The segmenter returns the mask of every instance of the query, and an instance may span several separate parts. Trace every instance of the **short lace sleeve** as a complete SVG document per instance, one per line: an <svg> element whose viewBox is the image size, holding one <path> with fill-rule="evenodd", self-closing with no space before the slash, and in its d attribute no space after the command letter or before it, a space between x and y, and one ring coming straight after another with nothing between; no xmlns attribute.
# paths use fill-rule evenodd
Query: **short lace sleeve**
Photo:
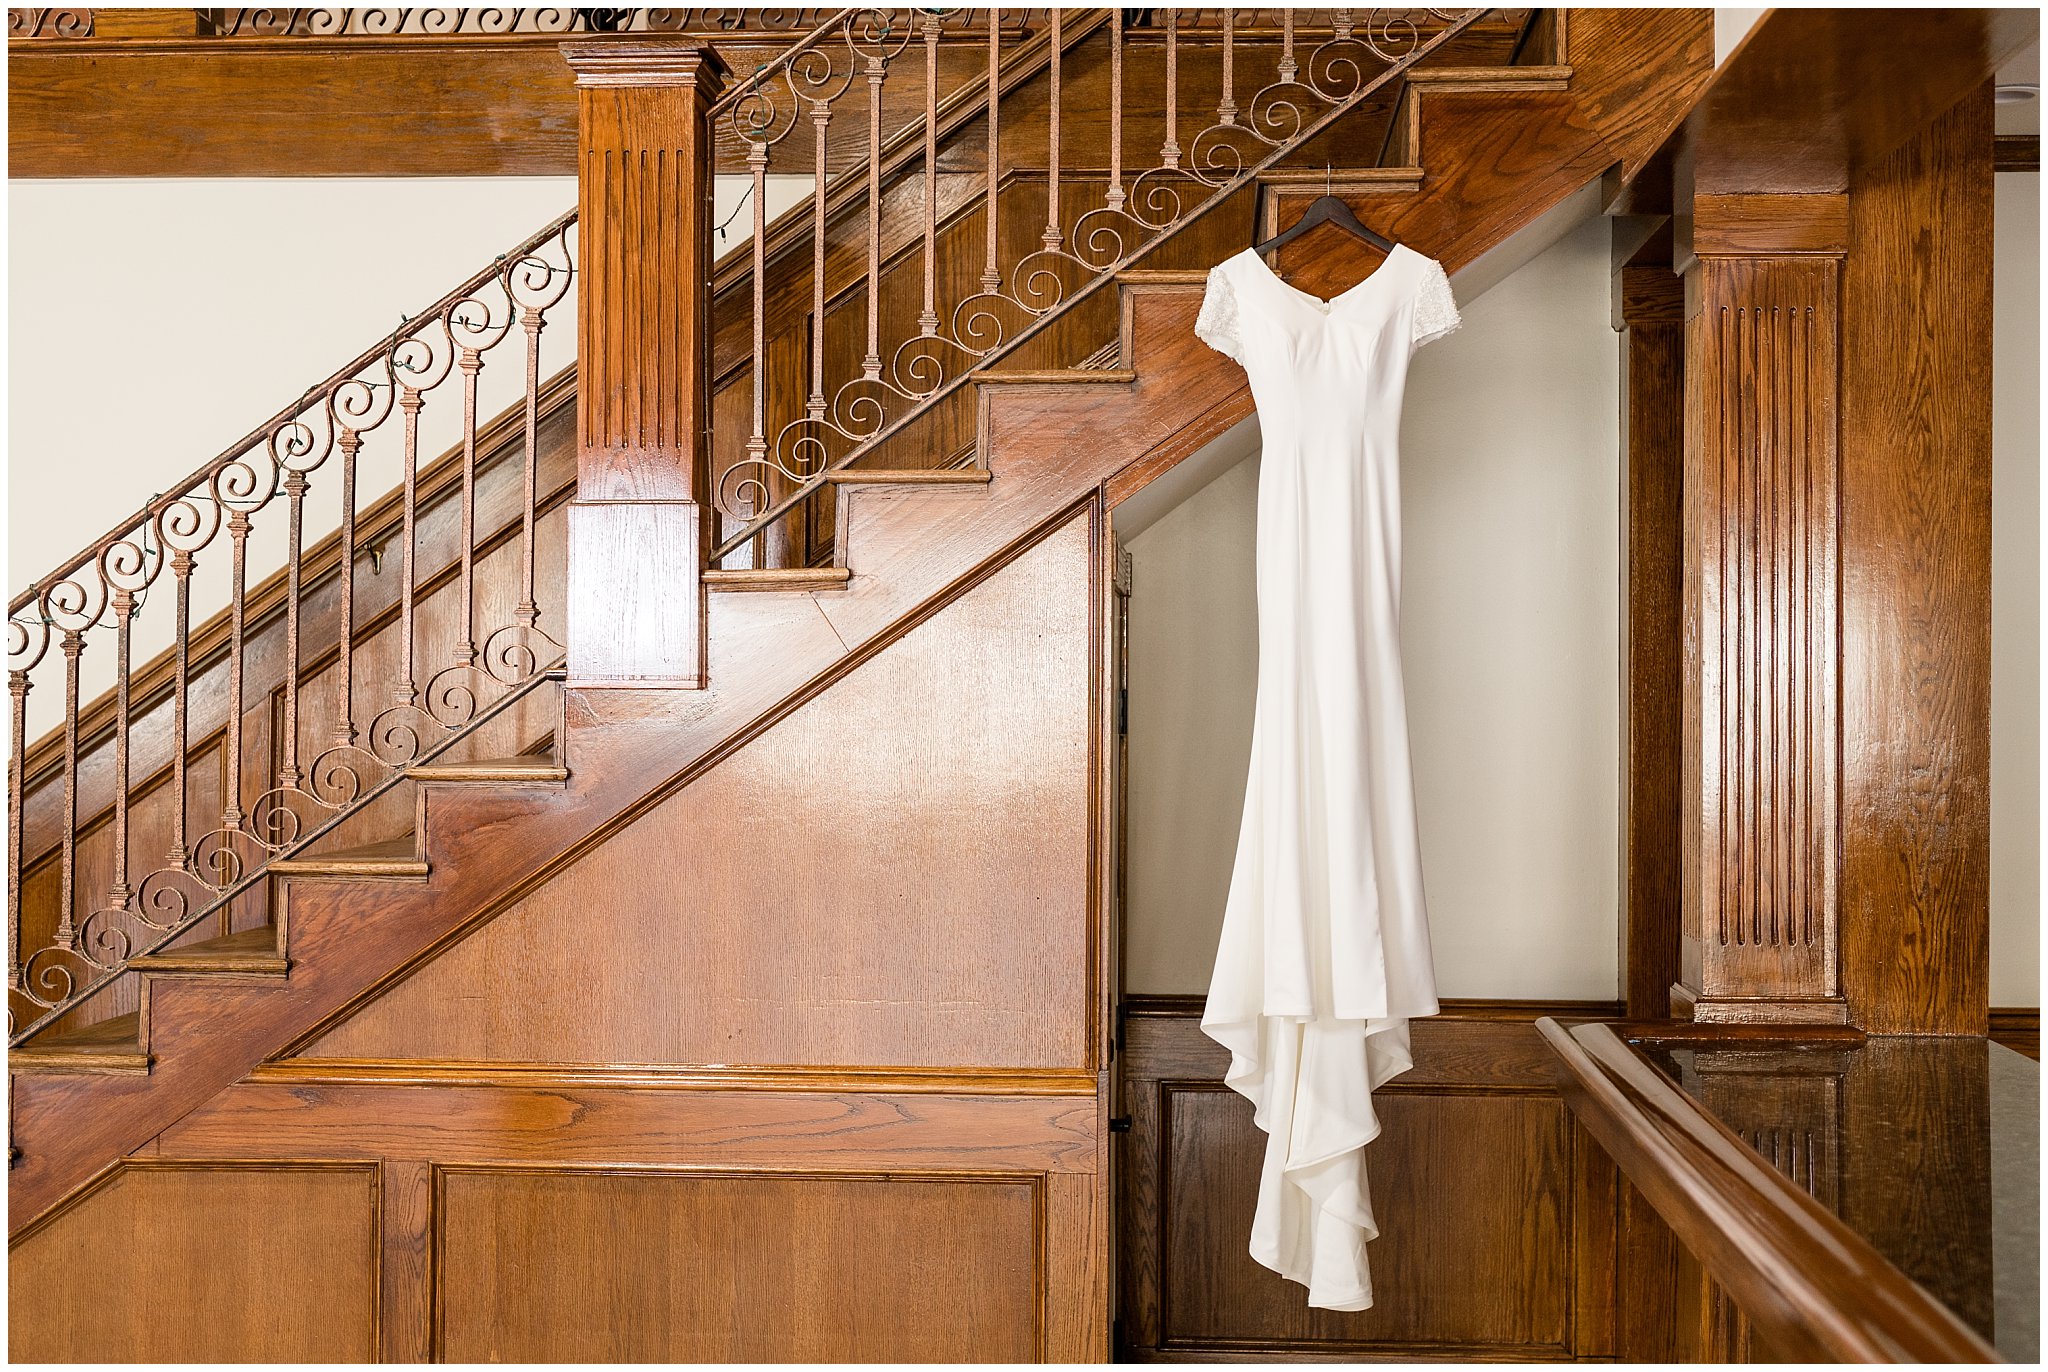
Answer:
<svg viewBox="0 0 2048 1372"><path fill-rule="evenodd" d="M1196 335L1214 349L1242 364L1237 304L1233 282L1220 264L1209 272L1205 294L1194 328Z"/></svg>
<svg viewBox="0 0 2048 1372"><path fill-rule="evenodd" d="M1430 260L1427 264L1417 295L1414 309L1411 350L1457 330L1462 322L1449 282L1440 263Z"/></svg>

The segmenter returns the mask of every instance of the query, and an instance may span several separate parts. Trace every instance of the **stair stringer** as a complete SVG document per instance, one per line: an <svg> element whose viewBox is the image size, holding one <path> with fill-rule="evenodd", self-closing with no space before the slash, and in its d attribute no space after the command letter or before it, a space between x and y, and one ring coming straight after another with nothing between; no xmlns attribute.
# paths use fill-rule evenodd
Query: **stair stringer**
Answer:
<svg viewBox="0 0 2048 1372"><path fill-rule="evenodd" d="M424 883L290 880L285 895L292 973L284 982L251 983L151 974L146 1042L156 1061L148 1076L15 1078L13 1138L21 1154L10 1178L13 1234L259 1065L309 1038L431 954L504 909L1000 567L1105 492L1112 501L1192 453L1253 412L1243 372L1192 336L1202 282L1193 278L1121 288L1126 382L1044 380L981 386L980 449L994 479L983 489L854 487L844 555L855 573L844 589L710 597L708 620L710 683L705 691L573 691L566 702L562 753L572 775L562 791L479 785L437 787L423 802L422 845L432 871ZM1430 102L1430 163L1420 192L1382 210L1382 229L1431 252L1453 273L1601 174L1616 159L1568 93L1439 92ZM1305 247L1294 281L1317 294L1332 294L1371 266L1361 246L1333 234ZM1189 397L1212 398L1206 408L1190 414Z"/></svg>

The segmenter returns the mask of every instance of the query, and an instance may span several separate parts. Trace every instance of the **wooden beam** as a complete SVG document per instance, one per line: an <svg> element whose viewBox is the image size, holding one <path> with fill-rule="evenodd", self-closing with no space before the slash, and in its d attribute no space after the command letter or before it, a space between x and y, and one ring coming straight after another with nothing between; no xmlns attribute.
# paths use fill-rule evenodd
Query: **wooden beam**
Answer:
<svg viewBox="0 0 2048 1372"><path fill-rule="evenodd" d="M1989 79L2007 59L2038 39L2038 10L1913 8L1889 10L1781 8L1770 11L1715 71L1692 106L1652 155L1612 177L1605 197L1610 213L1683 213L1694 192L1771 194L1847 191L1854 170L1880 162Z"/></svg>

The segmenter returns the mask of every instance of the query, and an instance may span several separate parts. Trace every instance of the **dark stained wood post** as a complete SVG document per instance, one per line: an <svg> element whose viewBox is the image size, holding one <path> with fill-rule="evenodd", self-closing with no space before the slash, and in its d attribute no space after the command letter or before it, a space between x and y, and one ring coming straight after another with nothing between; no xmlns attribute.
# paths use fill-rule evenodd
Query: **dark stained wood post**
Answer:
<svg viewBox="0 0 2048 1372"><path fill-rule="evenodd" d="M1613 321L1621 342L1623 497L1621 858L1620 960L1622 997L1630 1018L1657 1019L1669 1014L1671 986L1679 980L1681 929L1681 655L1684 303L1683 283L1673 270L1669 224L1621 258L1613 279ZM1617 225L1617 253L1625 249L1622 225Z"/></svg>
<svg viewBox="0 0 2048 1372"><path fill-rule="evenodd" d="M564 44L579 92L580 232L578 493L569 511L568 663L571 687L702 687L705 677L705 609L702 577L710 542L707 436L708 278L712 141L705 114L718 94L726 71L714 52L682 42L610 42Z"/></svg>
<svg viewBox="0 0 2048 1372"><path fill-rule="evenodd" d="M1838 348L1841 263L1848 231L1844 194L1709 194L1703 187L1679 225L1673 254L1686 290L1682 733L1683 739L1683 956L1673 1009L1703 1021L1838 1023L1847 1019L1840 981L1839 848Z"/></svg>
<svg viewBox="0 0 2048 1372"><path fill-rule="evenodd" d="M1851 185L1848 262L1844 284L1842 463L1843 713L1843 980L1855 1024L1875 1033L1984 1035L1988 1030L1990 814L1991 343L1993 204L1993 95L1988 82L1902 146L1858 171Z"/></svg>

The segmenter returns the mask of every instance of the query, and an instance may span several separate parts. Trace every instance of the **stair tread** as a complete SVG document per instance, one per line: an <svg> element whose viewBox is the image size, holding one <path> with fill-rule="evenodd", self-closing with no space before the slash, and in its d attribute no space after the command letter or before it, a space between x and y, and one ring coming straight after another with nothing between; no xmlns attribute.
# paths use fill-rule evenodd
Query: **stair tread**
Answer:
<svg viewBox="0 0 2048 1372"><path fill-rule="evenodd" d="M283 975L288 967L288 961L278 949L275 926L264 925L185 946L163 950L131 959L129 967L141 970L183 972L233 972Z"/></svg>
<svg viewBox="0 0 2048 1372"><path fill-rule="evenodd" d="M1544 87L1554 83L1569 81L1574 69L1568 65L1531 65L1517 66L1489 66L1474 67L1430 66L1416 67L1403 74L1407 83L1455 83L1478 81L1528 87Z"/></svg>
<svg viewBox="0 0 2048 1372"><path fill-rule="evenodd" d="M136 1011L62 1033L42 1035L9 1052L9 1067L11 1072L62 1072L147 1074L151 1060L140 1044L140 1015Z"/></svg>
<svg viewBox="0 0 2048 1372"><path fill-rule="evenodd" d="M992 473L986 468L875 469L846 469L828 472L825 479L828 483L841 485L888 484L920 485L952 485L985 484L991 480Z"/></svg>
<svg viewBox="0 0 2048 1372"><path fill-rule="evenodd" d="M275 860L268 867L273 874L309 876L426 876L429 866L419 855L415 836L407 835L399 838L326 853Z"/></svg>
<svg viewBox="0 0 2048 1372"><path fill-rule="evenodd" d="M462 762L447 762L416 765L407 770L414 780L452 782L565 782L569 771L546 756L519 756Z"/></svg>
<svg viewBox="0 0 2048 1372"><path fill-rule="evenodd" d="M1157 269L1133 268L1117 272L1119 282L1130 285L1201 286L1207 283L1208 271L1204 269Z"/></svg>
<svg viewBox="0 0 2048 1372"><path fill-rule="evenodd" d="M715 590L754 591L827 589L842 589L851 577L851 568L840 566L813 568L718 569L705 572L703 579L708 588Z"/></svg>
<svg viewBox="0 0 2048 1372"><path fill-rule="evenodd" d="M1118 369L1057 369L1036 371L985 372L975 379L981 384L1126 384L1137 379L1134 371Z"/></svg>

